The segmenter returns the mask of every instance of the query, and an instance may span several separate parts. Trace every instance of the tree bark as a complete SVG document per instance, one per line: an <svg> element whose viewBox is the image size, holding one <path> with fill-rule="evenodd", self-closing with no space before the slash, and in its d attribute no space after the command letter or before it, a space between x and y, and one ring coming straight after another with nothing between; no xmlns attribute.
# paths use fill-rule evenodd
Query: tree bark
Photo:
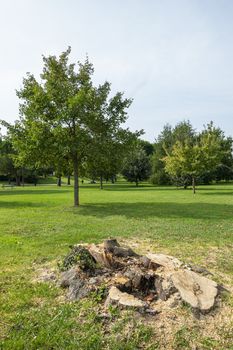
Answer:
<svg viewBox="0 0 233 350"><path fill-rule="evenodd" d="M74 206L79 206L79 183L78 166L78 158L76 154L73 159L74 175Z"/></svg>
<svg viewBox="0 0 233 350"><path fill-rule="evenodd" d="M70 185L70 175L68 175L67 178L67 185Z"/></svg>
<svg viewBox="0 0 233 350"><path fill-rule="evenodd" d="M195 178L193 175L192 180L192 184L193 194L197 193L196 192L196 187L194 186L196 186L195 182Z"/></svg>

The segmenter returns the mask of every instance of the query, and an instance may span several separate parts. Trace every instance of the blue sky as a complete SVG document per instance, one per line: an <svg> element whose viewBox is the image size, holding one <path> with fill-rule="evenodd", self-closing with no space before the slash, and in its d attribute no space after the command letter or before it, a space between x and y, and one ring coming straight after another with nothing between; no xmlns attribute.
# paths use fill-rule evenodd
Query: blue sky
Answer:
<svg viewBox="0 0 233 350"><path fill-rule="evenodd" d="M101 83L107 80L111 82L113 91L124 91L126 96L134 98L129 114L128 126L133 130L143 128L145 132L144 138L153 141L165 123L174 124L184 119L189 119L198 130L211 119L229 135L233 133L233 0L65 0L0 0L0 42L1 46L0 65L0 118L13 122L18 116L18 100L15 94L15 89L19 88L23 78L28 71L38 76L42 68L42 55L58 54L70 45L72 48L71 61L83 60L87 53L95 68L94 83Z"/></svg>

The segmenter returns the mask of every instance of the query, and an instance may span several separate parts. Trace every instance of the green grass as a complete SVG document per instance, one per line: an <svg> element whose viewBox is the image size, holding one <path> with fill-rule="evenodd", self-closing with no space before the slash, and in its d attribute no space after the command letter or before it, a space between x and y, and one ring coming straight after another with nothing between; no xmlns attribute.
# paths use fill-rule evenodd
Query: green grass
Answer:
<svg viewBox="0 0 233 350"><path fill-rule="evenodd" d="M106 324L98 316L98 302L94 299L73 303L60 302L63 292L54 285L46 283L33 283L32 279L37 268L56 262L68 252L70 244L81 242L98 242L109 236L140 242L143 249L149 247L154 250L172 254L186 261L201 264L215 272L215 279L222 283L233 284L233 184L200 187L194 197L191 190L182 190L170 187L155 187L145 184L137 188L122 182L114 185L107 184L102 192L97 185L81 185L81 208L72 207L73 197L72 187L67 186L57 187L53 185L27 186L23 188L0 189L0 349L160 349L154 328L147 327L140 321L136 322L133 316L126 313L124 317L116 316L112 326ZM206 350L211 343L210 349L229 349L228 344L223 346L219 339L202 338ZM182 327L182 332L175 334L173 344L178 349L189 348L189 340L182 338L184 332ZM232 306L232 298L228 297L226 302Z"/></svg>

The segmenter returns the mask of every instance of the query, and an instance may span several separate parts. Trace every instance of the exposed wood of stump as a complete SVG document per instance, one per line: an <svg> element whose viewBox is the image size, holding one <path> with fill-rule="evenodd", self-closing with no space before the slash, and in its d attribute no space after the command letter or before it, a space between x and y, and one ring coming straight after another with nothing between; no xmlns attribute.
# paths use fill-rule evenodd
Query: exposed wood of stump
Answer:
<svg viewBox="0 0 233 350"><path fill-rule="evenodd" d="M175 307L179 306L181 300L189 304L193 309L205 313L209 311L214 307L219 288L215 282L192 271L177 258L163 254L159 254L149 253L145 256L141 256L135 253L131 248L120 246L116 239L109 239L98 245L93 244L84 246L76 246L75 252L82 252L89 260L88 253L93 259L94 263L91 269L87 269L81 258L81 268L78 264L79 259L73 259L76 265L61 274L60 286L64 288L68 288L68 299L75 300L85 297L91 292L99 289L104 284L107 289L107 297L104 305L115 304L122 308L128 307L132 307L141 312L155 312L159 300L167 306L171 307ZM69 253L65 261L70 257Z"/></svg>

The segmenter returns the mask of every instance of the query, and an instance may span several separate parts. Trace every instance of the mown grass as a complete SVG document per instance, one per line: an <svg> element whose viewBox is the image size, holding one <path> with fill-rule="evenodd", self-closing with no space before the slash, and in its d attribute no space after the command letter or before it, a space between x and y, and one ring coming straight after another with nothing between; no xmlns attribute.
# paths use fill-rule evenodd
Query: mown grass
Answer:
<svg viewBox="0 0 233 350"><path fill-rule="evenodd" d="M138 242L138 250L148 248L174 255L186 261L201 264L211 270L216 272L215 277L219 282L233 286L233 185L224 185L200 187L194 197L191 190L184 190L168 187L153 187L147 184L137 188L132 185L121 182L113 185L107 184L102 192L97 185L81 185L81 208L72 207L73 197L72 188L67 186L57 187L53 185L7 189L0 190L0 349L153 349L163 348L156 336L156 331L126 312L123 317L116 314L111 325L106 325L98 315L98 302L94 297L81 302L69 303L62 301L62 291L54 285L46 283L32 283L37 268L56 263L69 249L69 245L80 242L98 242L109 236L127 240L133 243ZM189 342L186 338L185 327L180 332L174 334L173 347L178 349L189 348ZM202 338L203 349L216 349L230 349L230 341L223 346L221 340ZM232 298L228 297L226 302L232 306Z"/></svg>

